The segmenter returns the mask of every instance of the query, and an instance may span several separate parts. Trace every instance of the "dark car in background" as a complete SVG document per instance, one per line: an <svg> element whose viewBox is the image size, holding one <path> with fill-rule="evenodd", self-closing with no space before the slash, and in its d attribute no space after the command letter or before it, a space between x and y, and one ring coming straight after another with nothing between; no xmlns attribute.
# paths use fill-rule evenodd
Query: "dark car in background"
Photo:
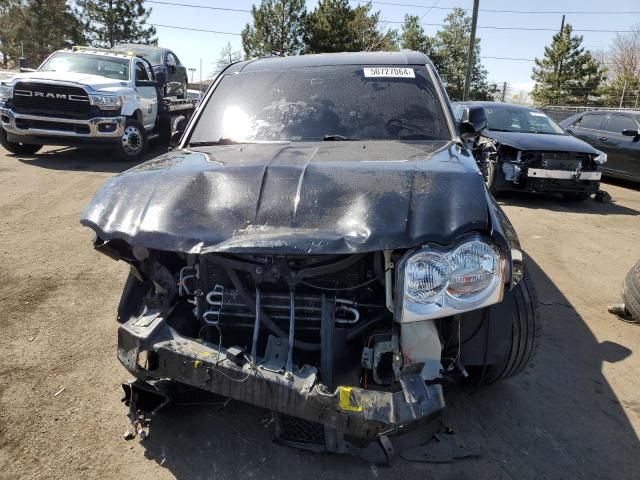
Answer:
<svg viewBox="0 0 640 480"><path fill-rule="evenodd" d="M188 75L186 67L182 65L176 54L172 51L165 48L150 45L134 44L126 43L115 46L112 50L124 52L132 52L139 56L143 57L151 64L156 75L159 70L165 71L167 80L164 89L163 96L168 97L187 98Z"/></svg>
<svg viewBox="0 0 640 480"><path fill-rule="evenodd" d="M81 221L96 232L95 249L132 266L118 310L118 358L137 381L124 385L134 427L171 397L173 388L187 384L274 411L277 440L308 449L361 454L366 458L386 463L400 444L397 435L431 420L436 422L444 405L443 384L474 376L474 384L500 381L524 370L535 348L536 298L523 267L523 255L513 226L488 192L474 159L463 138L477 135L487 121L481 106L466 107L457 125L454 121L446 93L428 56L413 51L292 56L240 62L227 67L210 87L175 150L107 180L85 211Z"/></svg>
<svg viewBox="0 0 640 480"><path fill-rule="evenodd" d="M584 142L568 134L542 111L528 107L496 102L458 102L453 105L455 116L460 119L465 108L474 105L482 105L485 110L488 122L486 127L473 145L474 155L487 182L487 186L494 195L502 191L521 191L559 193L569 200L584 200L599 190L600 168L606 161L606 155Z"/></svg>
<svg viewBox="0 0 640 480"><path fill-rule="evenodd" d="M604 175L625 179L640 181L640 111L589 111L577 114L564 120L560 124L571 134L607 154L608 162L601 168Z"/></svg>

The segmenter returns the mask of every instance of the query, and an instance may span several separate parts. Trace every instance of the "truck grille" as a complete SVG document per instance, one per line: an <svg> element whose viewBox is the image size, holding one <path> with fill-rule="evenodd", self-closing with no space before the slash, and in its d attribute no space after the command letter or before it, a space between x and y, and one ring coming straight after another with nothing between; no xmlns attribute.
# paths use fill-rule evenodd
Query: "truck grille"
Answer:
<svg viewBox="0 0 640 480"><path fill-rule="evenodd" d="M18 82L14 88L13 106L18 113L66 118L86 118L92 110L87 93L82 88L62 85L54 85L42 83Z"/></svg>

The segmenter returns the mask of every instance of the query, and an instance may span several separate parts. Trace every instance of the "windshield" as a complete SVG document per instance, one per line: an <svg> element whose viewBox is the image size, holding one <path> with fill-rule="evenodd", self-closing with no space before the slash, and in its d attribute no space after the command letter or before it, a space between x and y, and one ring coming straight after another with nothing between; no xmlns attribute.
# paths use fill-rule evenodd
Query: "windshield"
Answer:
<svg viewBox="0 0 640 480"><path fill-rule="evenodd" d="M207 103L190 139L191 144L219 141L305 141L367 139L375 140L398 139L431 140L452 138L437 93L425 67L368 67L350 65L340 66L307 67L277 71L249 72L224 76Z"/></svg>
<svg viewBox="0 0 640 480"><path fill-rule="evenodd" d="M118 58L105 56L64 52L59 52L54 54L40 67L38 71L43 72L66 72L81 73L91 75L96 75L118 80L129 80L129 59Z"/></svg>
<svg viewBox="0 0 640 480"><path fill-rule="evenodd" d="M501 106L497 108L489 106L485 106L488 123L486 128L489 130L511 132L549 134L561 135L565 133L564 130L545 114L538 111L515 107L509 107Z"/></svg>

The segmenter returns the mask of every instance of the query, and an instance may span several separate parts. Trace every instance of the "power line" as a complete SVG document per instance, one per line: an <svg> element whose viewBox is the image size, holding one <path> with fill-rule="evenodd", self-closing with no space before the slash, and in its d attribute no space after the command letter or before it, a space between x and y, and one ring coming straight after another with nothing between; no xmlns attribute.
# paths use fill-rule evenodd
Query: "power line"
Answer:
<svg viewBox="0 0 640 480"><path fill-rule="evenodd" d="M209 6L193 4L188 4L171 2L155 0L145 0L147 3L163 5L184 7L191 8L195 8L211 10L226 11L247 13L251 13L251 10L230 8L218 7Z"/></svg>
<svg viewBox="0 0 640 480"><path fill-rule="evenodd" d="M188 27L168 25L150 23L148 24L157 27L169 28L173 29L193 31L218 34L224 35L228 35L241 36L241 34L239 33L225 32L205 29L201 29Z"/></svg>
<svg viewBox="0 0 640 480"><path fill-rule="evenodd" d="M487 59L505 60L516 61L520 61L535 62L535 59L524 58L504 57L488 56L482 55L479 57Z"/></svg>
<svg viewBox="0 0 640 480"><path fill-rule="evenodd" d="M558 28L534 27L512 27L490 26L479 26L476 27L479 29L508 30L525 31L548 31L557 32ZM573 29L572 32L585 32L608 33L635 33L631 30L614 30L592 29ZM445 24L439 23L421 23L422 26L445 26ZM404 21L381 21L381 23L396 24L404 24Z"/></svg>
<svg viewBox="0 0 640 480"><path fill-rule="evenodd" d="M497 13L526 14L570 14L575 15L586 14L590 15L621 14L640 14L640 11L542 11L520 10L483 9L479 9L480 12ZM380 1L350 0L351 2L360 3L369 3L394 6L399 6L417 8L444 10L451 10L459 8L465 11L472 11L468 8L456 7L443 7L437 6L438 1L432 5L411 4Z"/></svg>

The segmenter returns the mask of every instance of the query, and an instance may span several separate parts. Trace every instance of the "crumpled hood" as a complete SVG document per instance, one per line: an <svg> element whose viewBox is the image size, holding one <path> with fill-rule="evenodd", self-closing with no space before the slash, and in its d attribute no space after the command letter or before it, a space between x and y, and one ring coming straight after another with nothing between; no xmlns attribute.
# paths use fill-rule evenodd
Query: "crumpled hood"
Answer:
<svg viewBox="0 0 640 480"><path fill-rule="evenodd" d="M559 135L495 131L491 130L484 130L483 135L494 139L501 143L515 148L519 150L534 151L547 151L570 152L593 154L598 154L599 152L587 143L577 138L570 135Z"/></svg>
<svg viewBox="0 0 640 480"><path fill-rule="evenodd" d="M67 72L31 72L19 74L11 79L12 83L20 81L41 81L39 80L53 81L68 82L77 84L81 86L88 86L95 90L112 90L115 88L120 89L127 86L127 82L96 75L90 75L81 73Z"/></svg>
<svg viewBox="0 0 640 480"><path fill-rule="evenodd" d="M82 215L81 223L92 228L104 240L119 238L133 245L164 250L196 253L213 252L243 252L293 254L348 253L412 247L426 242L451 243L464 232L488 229L488 214L484 183L472 157L451 142L332 142L219 146L172 152L111 178L103 185Z"/></svg>

